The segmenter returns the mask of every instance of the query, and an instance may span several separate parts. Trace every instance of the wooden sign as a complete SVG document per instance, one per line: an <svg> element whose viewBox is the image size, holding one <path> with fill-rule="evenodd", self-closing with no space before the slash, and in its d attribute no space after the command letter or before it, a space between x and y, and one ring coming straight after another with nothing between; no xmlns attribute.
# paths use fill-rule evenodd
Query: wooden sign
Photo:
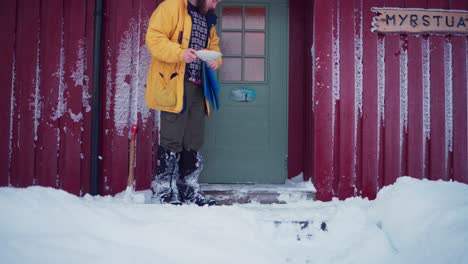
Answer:
<svg viewBox="0 0 468 264"><path fill-rule="evenodd" d="M426 34L461 35L468 35L468 11L462 10L446 10L424 9L413 9L409 8L405 9L399 8L380 8L374 7L370 10L377 14L373 19L371 31L376 33L385 34L397 33L398 34L418 34L422 35Z"/></svg>

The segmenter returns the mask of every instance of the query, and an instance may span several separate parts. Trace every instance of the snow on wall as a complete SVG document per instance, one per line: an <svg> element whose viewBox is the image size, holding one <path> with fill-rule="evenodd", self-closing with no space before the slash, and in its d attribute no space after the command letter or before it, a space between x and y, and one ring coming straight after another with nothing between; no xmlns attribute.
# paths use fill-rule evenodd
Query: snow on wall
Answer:
<svg viewBox="0 0 468 264"><path fill-rule="evenodd" d="M446 158L446 162L448 159L448 151L452 152L453 146L452 141L453 143L453 82L452 51L452 46L451 39L447 38L444 45L444 61L445 83L445 135L447 150L449 150L445 152Z"/></svg>
<svg viewBox="0 0 468 264"><path fill-rule="evenodd" d="M355 33L355 37L354 41L355 45L355 98L356 106L355 121L356 119L355 125L355 129L357 129L357 122L359 112L362 116L362 105L363 83L363 64L362 60L363 56L363 40L362 38L363 34L362 1L360 2L361 8L359 9L355 9L355 17L358 17L360 22L359 25L359 31Z"/></svg>
<svg viewBox="0 0 468 264"><path fill-rule="evenodd" d="M379 37L377 43L377 70L378 78L377 76L378 81L377 94L378 92L377 101L378 120L377 125L377 143L376 141L377 149L377 161L380 160L380 148L382 147L379 140L381 136L380 131L380 126L381 124L385 125L385 40L383 37Z"/></svg>
<svg viewBox="0 0 468 264"><path fill-rule="evenodd" d="M51 117L54 121L63 116L66 111L67 105L67 103L64 97L64 93L66 89L67 88L65 83L64 82L64 70L65 58L64 35L64 20L62 16L61 34L60 53L60 59L57 71L53 76L58 78L59 80L59 85L58 90L59 88L58 99L57 108L53 116Z"/></svg>
<svg viewBox="0 0 468 264"><path fill-rule="evenodd" d="M140 114L143 124L145 125L150 115L150 109L146 106L145 99L145 87L147 72L151 59L151 57L144 45L140 40L141 28L141 14L136 18L131 18L129 22L128 30L124 32L119 44L119 50L117 59L115 84L116 88L114 96L114 121L115 127L118 135L122 136L124 129L138 123L138 114ZM107 63L110 67L110 62ZM109 97L108 102L111 102ZM147 24L143 24L145 27Z"/></svg>
<svg viewBox="0 0 468 264"><path fill-rule="evenodd" d="M85 112L91 112L91 107L89 103L89 99L91 96L89 90L89 77L85 73L87 69L87 62L86 55L87 51L85 45L85 40L80 39L78 43L78 47L76 52L77 58L75 64L75 68L70 75L70 77L75 83L75 87L80 87L81 85L82 91L82 104ZM72 114L69 109L70 116ZM80 113L76 115L83 115ZM72 119L77 122L73 117Z"/></svg>
<svg viewBox="0 0 468 264"><path fill-rule="evenodd" d="M332 132L331 130L332 136L332 154L335 149L335 134L336 130L335 125L337 118L336 108L336 104L340 99L340 25L340 16L338 15L336 16L332 15L332 20L334 24L332 27L332 54L332 88L333 92L332 101ZM340 14L340 6L338 1L337 7L336 14Z"/></svg>
<svg viewBox="0 0 468 264"><path fill-rule="evenodd" d="M8 186L11 186L11 168L12 154L13 132L13 124L15 97L15 93L16 69L16 57L14 52L13 51L12 60L12 70L11 85L10 106L10 117L9 138L9 147L8 162L9 166L8 175Z"/></svg>
<svg viewBox="0 0 468 264"><path fill-rule="evenodd" d="M422 64L423 70L422 74L423 74L422 78L423 86L423 120L424 140L430 139L430 133L431 129L430 128L431 124L430 113L430 105L431 97L430 88L431 90L430 83L430 44L429 39L425 38L422 41ZM424 149L422 153L425 153Z"/></svg>
<svg viewBox="0 0 468 264"><path fill-rule="evenodd" d="M105 113L105 117L106 119L110 119L111 102L112 94L110 93L112 86L112 64L111 60L112 56L112 49L110 46L110 42L108 39L106 50L107 48L107 52L106 59L107 57L106 64L106 96ZM107 136L107 132L106 130L106 134Z"/></svg>
<svg viewBox="0 0 468 264"><path fill-rule="evenodd" d="M146 47L145 43L140 43L141 46L139 50L139 59L138 68L139 70L137 75L139 82L137 87L138 95L138 110L141 115L144 126L151 114L151 110L147 107L145 99L146 85L147 71L149 68L151 61L151 55ZM149 19L144 19L144 22L138 24L142 25L145 30L148 26ZM141 33L141 28L139 33ZM141 17L140 20L141 22Z"/></svg>
<svg viewBox="0 0 468 264"><path fill-rule="evenodd" d="M32 103L31 103L34 110L34 141L38 140L37 132L41 115L41 102L40 89L39 91L40 85L40 74L41 70L40 59L40 29L37 33L37 43L36 64L36 73L35 80L32 80L32 84L35 88L35 94L30 95L34 98L30 100L34 102ZM17 118L20 119L20 117Z"/></svg>
<svg viewBox="0 0 468 264"><path fill-rule="evenodd" d="M401 154L403 151L403 144L404 132L407 131L408 111L408 59L407 44L406 39L401 40L400 51L400 148Z"/></svg>
<svg viewBox="0 0 468 264"><path fill-rule="evenodd" d="M127 126L129 118L129 110L131 91L132 87L130 82L132 66L132 40L131 29L124 32L118 48L118 52L116 70L114 104L114 114L113 119L117 135L123 136L123 129ZM134 24L131 19L130 24Z"/></svg>
<svg viewBox="0 0 468 264"><path fill-rule="evenodd" d="M354 10L355 17L354 22L359 18L359 23L358 32L356 32L356 26L354 27L355 31L354 33L355 53L355 95L354 132L354 153L357 153L358 149L358 121L361 116L362 118L363 92L363 60L362 62L363 54L363 12L362 14L363 6L363 2L359 0L360 8ZM357 155L353 155L354 157L354 163L355 165L353 169L354 183L354 196L358 193L356 182L357 168L356 164L358 164Z"/></svg>

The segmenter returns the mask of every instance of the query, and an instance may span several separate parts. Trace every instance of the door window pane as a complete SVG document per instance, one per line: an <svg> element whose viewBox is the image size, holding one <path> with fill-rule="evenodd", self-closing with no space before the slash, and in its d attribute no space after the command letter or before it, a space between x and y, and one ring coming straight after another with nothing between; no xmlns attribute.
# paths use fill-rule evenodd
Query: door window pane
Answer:
<svg viewBox="0 0 468 264"><path fill-rule="evenodd" d="M242 28L242 19L243 17L242 12L242 7L224 7L222 10L222 28L223 30L228 29L236 29L241 30Z"/></svg>
<svg viewBox="0 0 468 264"><path fill-rule="evenodd" d="M264 55L265 53L265 34L263 33L245 33L245 55Z"/></svg>
<svg viewBox="0 0 468 264"><path fill-rule="evenodd" d="M240 58L224 58L222 67L220 69L221 79L225 81L240 81L242 78L241 74L242 70L242 59Z"/></svg>
<svg viewBox="0 0 468 264"><path fill-rule="evenodd" d="M246 14L245 21L245 28L248 29L264 30L265 28L265 8L263 7L246 7L245 10L245 16Z"/></svg>
<svg viewBox="0 0 468 264"><path fill-rule="evenodd" d="M262 58L246 58L245 61L245 68L244 77L246 81L263 81L265 80L264 71L264 59Z"/></svg>
<svg viewBox="0 0 468 264"><path fill-rule="evenodd" d="M242 33L240 32L224 32L222 33L221 42L221 49L223 53L223 54L230 55L241 55L242 53Z"/></svg>

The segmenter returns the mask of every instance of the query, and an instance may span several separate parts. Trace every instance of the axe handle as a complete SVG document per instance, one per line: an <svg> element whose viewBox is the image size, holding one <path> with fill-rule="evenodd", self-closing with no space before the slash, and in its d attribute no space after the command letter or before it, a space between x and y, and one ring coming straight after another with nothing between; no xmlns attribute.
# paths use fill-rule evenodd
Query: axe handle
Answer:
<svg viewBox="0 0 468 264"><path fill-rule="evenodd" d="M135 154L134 156L135 148L135 134L133 134L131 138L130 145L130 153L129 166L129 170L128 177L127 186L133 186L134 176L134 164Z"/></svg>

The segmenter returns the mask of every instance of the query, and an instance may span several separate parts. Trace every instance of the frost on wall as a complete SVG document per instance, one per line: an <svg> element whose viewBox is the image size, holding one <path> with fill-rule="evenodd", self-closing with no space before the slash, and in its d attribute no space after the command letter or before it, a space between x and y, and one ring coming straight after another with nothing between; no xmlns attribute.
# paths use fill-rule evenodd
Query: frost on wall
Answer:
<svg viewBox="0 0 468 264"><path fill-rule="evenodd" d="M114 102L114 122L117 133L119 136L123 136L123 129L128 126L129 111L129 107L131 92L132 87L130 81L131 76L132 52L132 41L131 30L125 31L119 44L118 51L117 63L116 68L115 87Z"/></svg>
<svg viewBox="0 0 468 264"><path fill-rule="evenodd" d="M107 50L106 63L106 96L105 113L105 117L106 119L110 119L111 101L111 93L110 93L112 86L112 64L111 60L112 56L112 49L110 46L110 41L107 41L107 45L106 50Z"/></svg>
<svg viewBox="0 0 468 264"><path fill-rule="evenodd" d="M355 33L354 31L355 54L355 95L354 118L355 116L354 125L354 129L355 133L354 138L354 153L357 153L354 155L354 194L355 196L358 192L356 184L356 172L357 156L358 149L357 151L358 144L357 140L359 135L358 134L358 120L362 117L363 93L363 32L363 2L359 1L360 8L354 10L355 21L359 21L358 28L354 25Z"/></svg>
<svg viewBox="0 0 468 264"><path fill-rule="evenodd" d="M363 56L363 25L362 20L363 22L362 13L362 0L361 3L361 10L355 9L355 21L357 16L359 19L359 31L355 33L355 37L354 41L355 45L355 94L356 110L355 117L357 121L359 112L362 116L362 104L363 82L363 64L362 60ZM357 130L357 122L356 120L355 130Z"/></svg>
<svg viewBox="0 0 468 264"><path fill-rule="evenodd" d="M380 126L381 124L385 125L385 66L385 41L384 37L379 37L377 43L377 72L378 76L377 77L378 81L377 94L378 92L377 101L378 120L377 124L377 143L376 141L377 149L377 160L380 160L380 148L384 146L380 146Z"/></svg>
<svg viewBox="0 0 468 264"><path fill-rule="evenodd" d="M431 123L430 114L430 74L430 43L428 38L424 38L422 42L422 65L423 69L422 74L423 74L422 78L423 86L423 120L424 140L430 139L430 121Z"/></svg>
<svg viewBox="0 0 468 264"><path fill-rule="evenodd" d="M147 70L149 66L151 58L149 53L141 41L141 36L142 32L141 27L146 27L146 24L141 25L141 14L139 17L130 19L128 30L124 32L120 41L118 48L118 53L116 69L115 88L113 107L114 112L113 119L118 136L124 136L124 129L130 127L138 122L138 116L140 115L144 126L150 116L150 111L145 102L145 87ZM109 88L112 84L111 62L108 61L108 67L107 82ZM111 102L109 92L106 104L106 110L110 108Z"/></svg>
<svg viewBox="0 0 468 264"><path fill-rule="evenodd" d="M336 108L336 104L340 99L340 29L339 24L340 16L332 16L333 25L332 28L332 73L332 92L333 90L332 99L332 122L331 120L332 128L331 132L332 134L332 152L334 152L336 143L334 142L335 138L335 131L336 133L335 124L337 119L337 115L340 114L336 112L337 106ZM338 2L336 14L340 14L340 7ZM335 12L332 13L335 14Z"/></svg>
<svg viewBox="0 0 468 264"><path fill-rule="evenodd" d="M64 21L62 17L61 35L60 52L60 59L57 72L52 76L59 78L59 86L58 101L57 108L53 116L51 117L54 121L63 116L66 111L67 107L67 103L64 97L64 95L66 88L67 88L65 83L64 82L64 69L65 59L64 36Z"/></svg>
<svg viewBox="0 0 468 264"><path fill-rule="evenodd" d="M15 92L16 71L16 59L15 54L13 51L12 60L12 70L11 85L10 106L10 117L9 138L9 146L8 161L9 167L10 165L8 172L8 186L11 186L11 168L12 154L13 132L13 121L14 113L15 95L14 90Z"/></svg>
<svg viewBox="0 0 468 264"><path fill-rule="evenodd" d="M71 74L70 73L70 77L75 83L75 87L81 87L82 91L82 104L85 112L91 112L91 107L89 103L90 94L89 89L89 77L85 73L87 69L87 62L86 55L87 51L85 47L85 40L80 39L78 43L78 47L76 52L77 58L75 64L75 68ZM69 111L70 115L75 122L81 121L72 115L77 116L82 115L82 113L75 114L71 113L70 108Z"/></svg>
<svg viewBox="0 0 468 264"><path fill-rule="evenodd" d="M32 84L35 88L35 94L31 95L33 98L30 100L34 102L32 103L31 103L34 110L34 141L38 140L37 132L39 124L39 122L41 114L41 102L40 89L39 91L40 85L40 74L41 70L40 63L40 31L38 31L37 36L37 42L36 63L36 75L34 80L32 80ZM19 116L18 119L20 119Z"/></svg>
<svg viewBox="0 0 468 264"><path fill-rule="evenodd" d="M444 60L445 82L445 135L447 150L451 152L452 152L453 146L452 141L453 143L453 81L452 77L453 73L452 60L452 46L451 39L447 38L444 45ZM446 151L445 156L446 154L446 161L448 157L448 152Z"/></svg>
<svg viewBox="0 0 468 264"><path fill-rule="evenodd" d="M407 131L408 111L408 59L407 44L406 39L401 40L400 51L400 151L403 151L403 144L404 132Z"/></svg>

